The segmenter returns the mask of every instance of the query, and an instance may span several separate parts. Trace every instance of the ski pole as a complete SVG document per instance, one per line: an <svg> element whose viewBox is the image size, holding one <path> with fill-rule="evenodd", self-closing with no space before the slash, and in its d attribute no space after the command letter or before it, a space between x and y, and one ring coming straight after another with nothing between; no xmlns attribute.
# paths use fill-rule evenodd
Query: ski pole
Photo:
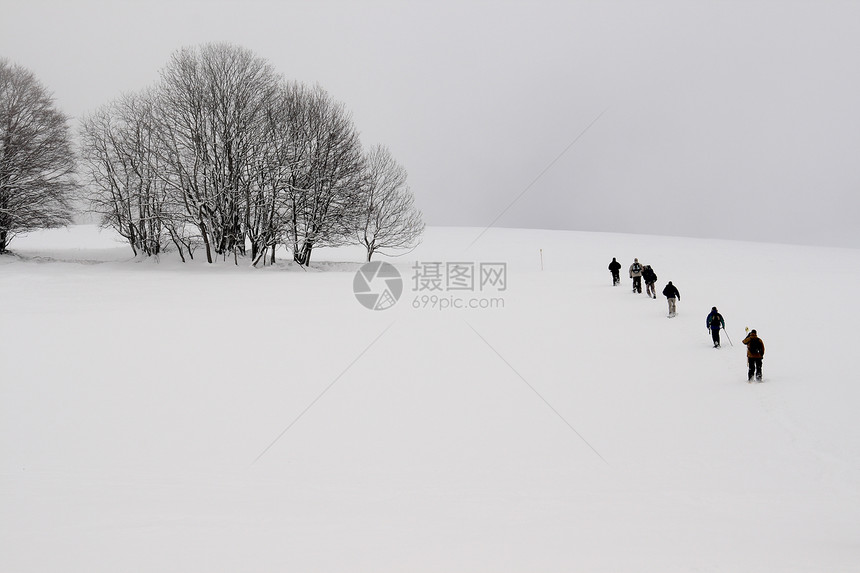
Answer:
<svg viewBox="0 0 860 573"><path fill-rule="evenodd" d="M733 347L733 344L729 336L728 335L727 331L723 326L722 330L723 330L726 337L729 341L731 346Z"/></svg>

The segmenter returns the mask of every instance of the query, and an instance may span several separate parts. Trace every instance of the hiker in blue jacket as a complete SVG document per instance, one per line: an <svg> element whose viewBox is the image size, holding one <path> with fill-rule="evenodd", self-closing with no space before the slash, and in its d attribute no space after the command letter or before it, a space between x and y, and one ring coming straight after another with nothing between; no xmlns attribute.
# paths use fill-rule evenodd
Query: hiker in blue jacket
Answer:
<svg viewBox="0 0 860 573"><path fill-rule="evenodd" d="M724 319L715 306L712 309L706 319L706 326L711 333L715 349L720 347L720 329L725 327Z"/></svg>

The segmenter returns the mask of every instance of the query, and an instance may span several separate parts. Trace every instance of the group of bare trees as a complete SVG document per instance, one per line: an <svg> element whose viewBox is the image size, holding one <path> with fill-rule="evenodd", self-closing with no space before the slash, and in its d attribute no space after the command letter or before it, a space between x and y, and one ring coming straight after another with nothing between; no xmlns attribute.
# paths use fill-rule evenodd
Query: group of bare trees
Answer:
<svg viewBox="0 0 860 573"><path fill-rule="evenodd" d="M19 234L38 229L64 226L71 222L70 198L76 187L74 176L76 165L69 136L66 117L56 109L51 96L30 71L0 59L0 253L5 252L12 239Z"/></svg>
<svg viewBox="0 0 860 573"><path fill-rule="evenodd" d="M126 95L98 109L82 121L82 155L92 208L130 244L135 253L155 255L173 246L184 260L202 248L207 259L249 257L254 264L273 260L278 245L288 246L296 263L308 265L314 248L362 243L369 259L374 253L413 247L424 229L403 169L383 146L366 152L348 112L323 89L281 79L267 62L240 46L213 44L177 51L162 71L159 83L144 92Z"/></svg>
<svg viewBox="0 0 860 573"><path fill-rule="evenodd" d="M413 248L425 227L402 168L385 147L364 148L348 111L322 88L284 80L268 62L240 46L212 44L177 51L162 70L160 81L148 89L120 97L82 118L80 163L75 159L66 116L57 110L51 96L30 71L0 59L0 254L15 236L32 230L68 225L73 217L72 201L81 193L103 222L127 240L135 254L155 255L174 249L184 261L202 249L208 259L249 257L253 264L274 262L276 248L286 245L297 264L308 265L314 248L358 244L365 246L368 260L375 254ZM75 179L82 173L83 186Z"/></svg>

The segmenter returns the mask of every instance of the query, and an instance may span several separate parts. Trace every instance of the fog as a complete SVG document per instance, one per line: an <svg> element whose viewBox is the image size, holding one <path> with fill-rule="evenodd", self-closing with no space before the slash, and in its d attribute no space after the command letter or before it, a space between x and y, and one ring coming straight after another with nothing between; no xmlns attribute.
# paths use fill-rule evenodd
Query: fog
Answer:
<svg viewBox="0 0 860 573"><path fill-rule="evenodd" d="M284 77L320 84L351 110L366 145L385 143L404 166L428 224L544 228L692 236L860 247L860 228L854 220L860 204L860 2L447 2L188 2L7 1L3 12L0 56L30 68L55 95L58 106L75 119L122 94L152 85L172 52L184 46L225 40L242 46L269 60Z"/></svg>

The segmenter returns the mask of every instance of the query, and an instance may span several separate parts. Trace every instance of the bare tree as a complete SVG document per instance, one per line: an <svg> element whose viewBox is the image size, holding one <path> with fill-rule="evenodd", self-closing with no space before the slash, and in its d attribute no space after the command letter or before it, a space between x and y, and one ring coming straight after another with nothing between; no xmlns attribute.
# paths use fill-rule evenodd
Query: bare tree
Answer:
<svg viewBox="0 0 860 573"><path fill-rule="evenodd" d="M422 215L415 205L414 196L407 184L407 174L405 169L394 160L388 148L381 146L376 146L368 152L366 160L367 180L361 217L362 224L358 232L358 241L367 249L367 261L370 261L374 253L391 254L390 250L412 249L418 244L424 229Z"/></svg>
<svg viewBox="0 0 860 573"><path fill-rule="evenodd" d="M295 261L303 266L309 264L313 248L344 245L352 241L359 221L360 201L364 172L360 140L351 118L342 104L336 102L320 87L309 88L298 83L284 85L291 144L287 160L290 168L289 184L285 191L290 217L287 230Z"/></svg>
<svg viewBox="0 0 860 573"><path fill-rule="evenodd" d="M71 211L70 200L77 187L74 177L75 161L70 143L67 117L56 109L52 96L29 70L0 58L0 253L4 252L13 238L18 234L38 229L64 226L71 223Z"/></svg>
<svg viewBox="0 0 860 573"><path fill-rule="evenodd" d="M273 263L277 246L285 241L291 213L288 191L294 167L293 160L296 155L291 128L290 107L282 89L273 100L266 114L265 126L255 146L254 154L255 162L253 170L254 183L249 194L249 203L246 212L246 234L251 247L252 262L256 266L262 259L265 263L266 254L271 250L271 262Z"/></svg>
<svg viewBox="0 0 860 573"><path fill-rule="evenodd" d="M135 255L141 252L149 256L159 254L172 238L184 260L183 243L177 231L169 206L167 188L158 173L164 168L155 149L156 139L154 127L152 98L145 94L139 95L129 94L84 118L82 125L82 154L91 188L90 196L91 208L102 216L102 224L112 228L128 241Z"/></svg>
<svg viewBox="0 0 860 573"><path fill-rule="evenodd" d="M177 51L161 73L161 80L152 92L125 96L86 118L82 134L94 205L107 223L127 239L136 253L157 254L172 240L183 257L202 243L210 264L215 256L231 254L236 262L249 245L254 266L283 244L292 250L294 261L307 266L314 248L355 244L357 236L363 238L369 257L380 250L408 248L416 242L424 228L405 181L405 173L383 148L368 156L376 163L369 167L352 119L341 103L335 102L323 88L282 81L266 62L245 49L227 44L213 44Z"/></svg>
<svg viewBox="0 0 860 573"><path fill-rule="evenodd" d="M277 84L277 77L268 63L248 50L227 44L210 44L197 49L188 48L175 53L162 73L159 102L161 149L169 168L165 174L165 181L173 188L185 210L189 222L197 227L204 242L208 261L212 262L214 254L245 252L245 227L249 222L247 212L254 204L253 149L261 134L266 114Z"/></svg>

